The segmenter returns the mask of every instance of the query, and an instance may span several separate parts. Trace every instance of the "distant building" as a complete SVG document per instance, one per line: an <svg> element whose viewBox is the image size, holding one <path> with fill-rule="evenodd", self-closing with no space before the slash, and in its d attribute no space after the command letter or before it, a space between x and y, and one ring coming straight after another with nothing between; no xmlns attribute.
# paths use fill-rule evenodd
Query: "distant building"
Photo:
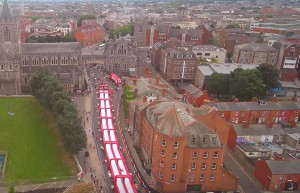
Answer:
<svg viewBox="0 0 300 193"><path fill-rule="evenodd" d="M213 61L212 60L212 58L215 58L218 62L216 63L225 63L226 57L226 51L224 48L220 48L216 46L210 45L199 45L194 47L193 47L192 51L195 53L197 58L200 59L205 59L209 62Z"/></svg>
<svg viewBox="0 0 300 193"><path fill-rule="evenodd" d="M82 43L83 46L91 46L91 45L99 43L103 41L106 35L104 29L98 24L96 20L84 20L83 19L82 24L79 29L75 32L74 36L77 40L77 41Z"/></svg>
<svg viewBox="0 0 300 193"><path fill-rule="evenodd" d="M184 88L183 99L183 100L196 107L199 107L203 105L205 100L210 100L210 98L207 93L207 90L202 91L198 88L196 87L192 84L191 84Z"/></svg>
<svg viewBox="0 0 300 193"><path fill-rule="evenodd" d="M246 64L248 63L260 64L264 63L265 64L275 65L277 64L278 54L278 50L274 48L264 44L260 43L248 43L250 44L237 45L234 47L233 60L234 62Z"/></svg>
<svg viewBox="0 0 300 193"><path fill-rule="evenodd" d="M265 160L263 161L256 161L254 172L255 177L258 179L267 190L268 191L276 192L285 191L300 191L300 185L299 187L300 179L300 160L286 160L281 161L273 160Z"/></svg>

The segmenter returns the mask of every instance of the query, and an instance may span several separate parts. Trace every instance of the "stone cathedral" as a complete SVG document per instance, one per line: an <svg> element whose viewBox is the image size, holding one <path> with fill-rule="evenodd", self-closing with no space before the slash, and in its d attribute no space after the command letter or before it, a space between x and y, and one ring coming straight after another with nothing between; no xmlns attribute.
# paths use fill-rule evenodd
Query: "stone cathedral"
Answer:
<svg viewBox="0 0 300 193"><path fill-rule="evenodd" d="M13 14L8 4L7 0L4 0L2 11L0 17L0 95L13 95L28 94L30 91L30 79L38 68L45 67L51 71L52 75L56 77L64 87L66 92L73 92L82 89L83 83L82 47L80 43L76 42L66 43L20 43L19 39L18 24L18 20Z"/></svg>

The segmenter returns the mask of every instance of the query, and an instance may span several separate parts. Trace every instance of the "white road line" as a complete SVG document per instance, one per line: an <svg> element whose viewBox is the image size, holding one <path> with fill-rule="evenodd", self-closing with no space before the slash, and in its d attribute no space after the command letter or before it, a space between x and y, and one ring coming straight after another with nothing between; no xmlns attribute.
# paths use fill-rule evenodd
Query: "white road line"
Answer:
<svg viewBox="0 0 300 193"><path fill-rule="evenodd" d="M35 190L41 186L41 184L39 185L34 189L32 190Z"/></svg>

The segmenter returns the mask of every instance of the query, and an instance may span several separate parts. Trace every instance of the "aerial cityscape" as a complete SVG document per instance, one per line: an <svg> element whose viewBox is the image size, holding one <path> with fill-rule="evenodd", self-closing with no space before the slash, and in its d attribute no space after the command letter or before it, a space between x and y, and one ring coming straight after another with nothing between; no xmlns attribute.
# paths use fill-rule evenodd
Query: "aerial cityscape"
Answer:
<svg viewBox="0 0 300 193"><path fill-rule="evenodd" d="M273 192L300 193L300 0L133 0L129 1L113 0L1 0L0 5L0 193L243 193L269 193Z"/></svg>

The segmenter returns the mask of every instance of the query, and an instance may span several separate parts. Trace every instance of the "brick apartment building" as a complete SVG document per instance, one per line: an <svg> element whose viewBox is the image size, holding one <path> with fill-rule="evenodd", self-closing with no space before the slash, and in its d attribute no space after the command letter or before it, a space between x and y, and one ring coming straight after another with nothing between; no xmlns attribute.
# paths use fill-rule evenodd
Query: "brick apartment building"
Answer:
<svg viewBox="0 0 300 193"><path fill-rule="evenodd" d="M233 57L233 61L239 63L245 63L249 64L250 63L259 64L263 63L272 65L276 65L277 63L278 54L278 50L274 48L264 44L260 43L250 43L248 44L236 45L234 48Z"/></svg>
<svg viewBox="0 0 300 193"><path fill-rule="evenodd" d="M268 191L276 192L285 191L300 191L300 185L299 187L300 179L300 160L284 160L280 161L276 160L265 160L261 161L257 161L255 165L254 174L256 177Z"/></svg>
<svg viewBox="0 0 300 193"><path fill-rule="evenodd" d="M96 20L83 20L82 23L81 27L75 32L74 36L77 40L77 41L82 43L83 46L89 46L94 44L99 43L103 41L106 35L104 29L98 24Z"/></svg>
<svg viewBox="0 0 300 193"><path fill-rule="evenodd" d="M207 90L202 90L196 87L192 84L191 84L184 88L183 96L183 100L196 107L201 107L199 106L203 105L205 100L210 100L210 97L208 95Z"/></svg>
<svg viewBox="0 0 300 193"><path fill-rule="evenodd" d="M186 110L189 106L178 101L156 101L149 104L143 111L141 118L140 139L143 155L147 163L151 164L151 176L156 189L165 192L172 192L201 191L205 192L214 191L236 191L238 183L238 178L229 173L222 165L224 161L225 147L220 141L218 134L202 122L192 117Z"/></svg>
<svg viewBox="0 0 300 193"><path fill-rule="evenodd" d="M168 81L176 85L177 83L182 82L194 82L196 68L197 66L197 61L198 61L195 55L192 51L187 50L183 48L167 48L167 49L163 51L159 66L160 70L160 74Z"/></svg>
<svg viewBox="0 0 300 193"><path fill-rule="evenodd" d="M278 121L283 121L291 123L294 128L299 119L300 111L300 101L278 101L275 99L274 101L264 102L266 101L240 102L239 103L237 99L233 102L219 102L211 103L210 105L216 108L218 112L224 119L230 123L251 124L255 123L262 124L266 123L267 124L272 124L280 122Z"/></svg>

